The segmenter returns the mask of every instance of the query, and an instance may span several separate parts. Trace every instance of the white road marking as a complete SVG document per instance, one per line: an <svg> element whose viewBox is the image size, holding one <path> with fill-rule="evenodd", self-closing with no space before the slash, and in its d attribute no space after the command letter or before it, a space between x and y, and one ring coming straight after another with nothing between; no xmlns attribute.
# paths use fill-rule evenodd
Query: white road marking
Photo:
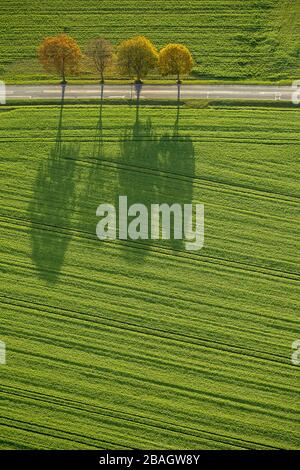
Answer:
<svg viewBox="0 0 300 470"><path fill-rule="evenodd" d="M26 96L22 95L15 95L11 96L11 98L22 99L32 99L32 96L30 95L24 95Z"/></svg>
<svg viewBox="0 0 300 470"><path fill-rule="evenodd" d="M290 100L292 95L293 90L290 86L242 85L183 85L181 89L181 98L217 98L250 99L254 98L262 100L267 100L272 99L279 100L283 99ZM7 85L6 90L8 99L56 99L61 97L61 87L58 83L57 85ZM173 98L177 97L177 85L144 85L140 98ZM100 98L99 86L95 85L68 85L65 95L66 99L71 98L82 99L87 98ZM104 97L119 99L128 99L131 97L136 100L136 94L131 95L131 85L106 85L104 89Z"/></svg>

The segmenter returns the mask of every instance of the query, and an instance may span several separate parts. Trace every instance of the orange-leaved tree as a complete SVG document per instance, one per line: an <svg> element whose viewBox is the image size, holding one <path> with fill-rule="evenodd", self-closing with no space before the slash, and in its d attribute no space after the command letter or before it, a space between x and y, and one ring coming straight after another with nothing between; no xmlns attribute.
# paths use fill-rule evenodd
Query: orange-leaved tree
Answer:
<svg viewBox="0 0 300 470"><path fill-rule="evenodd" d="M66 34L59 34L58 36L48 37L43 40L38 49L38 56L39 60L44 67L46 71L51 73L54 72L60 75L62 79L62 83L66 84L66 74L74 74L78 72L80 62L82 58L81 50L74 39Z"/></svg>
<svg viewBox="0 0 300 470"><path fill-rule="evenodd" d="M194 65L194 61L190 51L187 47L181 44L167 44L159 53L158 63L160 71L163 75L175 75L177 78L177 83L180 84L181 83L180 79L181 75L190 73Z"/></svg>
<svg viewBox="0 0 300 470"><path fill-rule="evenodd" d="M118 66L122 75L126 75L136 79L136 83L142 83L142 79L146 77L150 70L152 70L156 67L158 58L158 53L156 48L149 39L143 36L139 36L123 41L118 48Z"/></svg>

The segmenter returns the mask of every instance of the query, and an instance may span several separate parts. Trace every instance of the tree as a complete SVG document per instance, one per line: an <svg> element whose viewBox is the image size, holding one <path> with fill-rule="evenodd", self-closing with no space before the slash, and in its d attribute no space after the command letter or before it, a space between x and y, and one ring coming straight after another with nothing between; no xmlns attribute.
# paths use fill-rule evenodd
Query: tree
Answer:
<svg viewBox="0 0 300 470"><path fill-rule="evenodd" d="M136 78L136 83L142 83L142 78L146 77L150 70L154 69L157 64L158 56L157 50L150 40L143 36L139 36L123 41L118 48L118 66L121 74Z"/></svg>
<svg viewBox="0 0 300 470"><path fill-rule="evenodd" d="M178 84L181 84L180 77L183 74L188 74L192 70L194 63L192 56L188 48L181 44L167 44L159 53L158 64L162 75L176 75Z"/></svg>
<svg viewBox="0 0 300 470"><path fill-rule="evenodd" d="M107 67L111 64L112 60L113 52L113 47L110 42L103 38L96 38L91 41L88 46L87 50L87 54L93 61L97 71L100 75L102 85L104 82L104 73Z"/></svg>
<svg viewBox="0 0 300 470"><path fill-rule="evenodd" d="M46 71L58 73L62 79L62 83L66 84L66 75L70 73L71 74L78 72L79 66L82 56L80 49L75 40L66 34L61 34L54 37L48 37L44 39L38 49L38 56L39 60L44 67Z"/></svg>

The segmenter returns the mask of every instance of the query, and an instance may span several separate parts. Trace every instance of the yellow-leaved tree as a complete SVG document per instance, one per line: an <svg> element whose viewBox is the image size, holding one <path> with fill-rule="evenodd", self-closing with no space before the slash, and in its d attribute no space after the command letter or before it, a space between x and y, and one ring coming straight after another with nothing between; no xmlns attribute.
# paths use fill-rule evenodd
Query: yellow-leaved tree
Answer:
<svg viewBox="0 0 300 470"><path fill-rule="evenodd" d="M59 34L58 36L48 37L43 40L38 49L38 57L40 62L44 67L46 71L51 73L53 72L58 74L62 79L62 83L66 84L66 74L76 74L79 70L79 65L82 58L82 54L80 49L75 40L71 37L65 34Z"/></svg>
<svg viewBox="0 0 300 470"><path fill-rule="evenodd" d="M163 75L175 75L177 78L177 83L180 84L181 83L180 78L183 75L189 74L194 66L194 61L190 51L187 47L181 44L167 44L159 53L158 63L160 71Z"/></svg>
<svg viewBox="0 0 300 470"><path fill-rule="evenodd" d="M124 41L119 45L117 54L118 60L118 67L122 75L126 75L131 78L135 78L136 83L142 83L142 79L146 77L148 73L156 67L158 58L158 54L157 50L150 40L143 36L138 36Z"/></svg>

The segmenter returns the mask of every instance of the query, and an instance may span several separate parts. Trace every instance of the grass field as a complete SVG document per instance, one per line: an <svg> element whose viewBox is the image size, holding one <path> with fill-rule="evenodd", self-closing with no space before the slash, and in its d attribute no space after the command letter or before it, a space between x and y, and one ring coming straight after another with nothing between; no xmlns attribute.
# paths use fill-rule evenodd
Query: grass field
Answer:
<svg viewBox="0 0 300 470"><path fill-rule="evenodd" d="M292 79L299 78L300 68L300 43L299 36L300 0L187 0L180 2L173 0L94 0L67 0L63 2L56 0L28 0L24 2L17 0L2 0L0 7L1 22L0 37L0 77L10 81L30 81L50 79L39 67L36 58L36 49L43 37L56 34L64 30L76 38L83 49L91 38L101 35L112 41L115 46L123 39L138 34L144 34L154 41L158 48L169 42L184 42L191 50L197 63L191 78L209 80L247 80L252 81ZM91 73L83 70L80 79L94 78Z"/></svg>
<svg viewBox="0 0 300 470"><path fill-rule="evenodd" d="M40 448L245 449L299 448L299 367L291 365L291 343L299 337L299 248L296 158L299 154L299 110L295 108L220 106L201 107L201 103L186 104L178 110L172 102L163 106L141 106L137 119L135 106L104 105L101 111L98 105L65 105L60 119L60 106L5 106L0 111L1 160L3 170L1 174L1 340L7 344L7 366L0 366L1 385L0 447L8 449ZM101 242L95 237L96 207L102 202L114 202L119 193L141 202L200 202L205 204L205 248L198 252L186 252L179 243L159 242Z"/></svg>

